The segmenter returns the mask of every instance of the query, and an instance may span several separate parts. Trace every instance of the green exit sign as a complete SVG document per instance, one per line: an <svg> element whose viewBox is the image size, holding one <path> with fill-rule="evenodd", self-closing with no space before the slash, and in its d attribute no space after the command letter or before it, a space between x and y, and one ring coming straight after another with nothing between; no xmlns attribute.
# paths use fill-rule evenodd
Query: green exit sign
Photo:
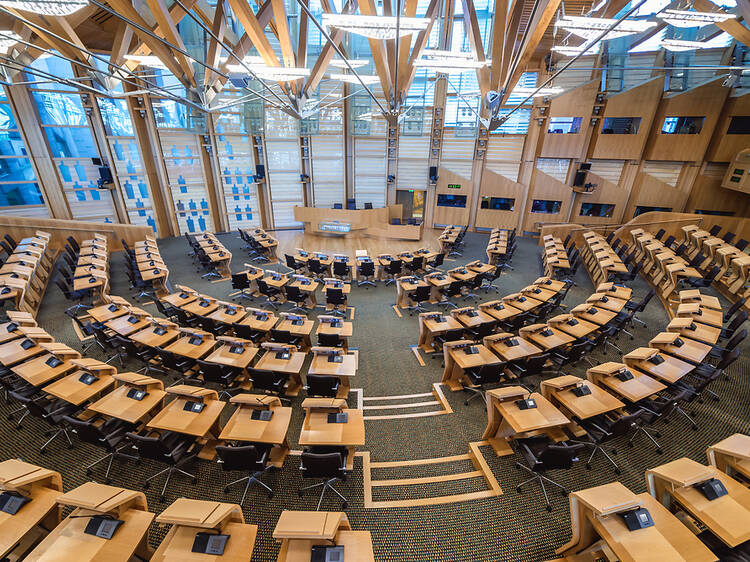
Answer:
<svg viewBox="0 0 750 562"><path fill-rule="evenodd" d="M459 189L461 188L461 184L448 184L447 188L450 189Z"/></svg>

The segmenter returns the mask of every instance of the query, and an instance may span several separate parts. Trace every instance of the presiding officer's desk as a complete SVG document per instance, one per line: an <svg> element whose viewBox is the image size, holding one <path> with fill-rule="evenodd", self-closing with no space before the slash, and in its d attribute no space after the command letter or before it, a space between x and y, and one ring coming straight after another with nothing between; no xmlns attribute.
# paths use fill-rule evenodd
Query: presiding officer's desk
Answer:
<svg viewBox="0 0 750 562"><path fill-rule="evenodd" d="M421 240L423 231L423 224L417 225L400 224L396 225L391 224L391 218L401 218L403 214L403 206L398 204L382 208L348 210L350 209L330 209L318 207L294 207L294 221L303 222L305 231L311 233L343 236L352 235L357 236L366 235L382 238L412 240ZM320 228L320 223L338 223L342 230L324 230Z"/></svg>
<svg viewBox="0 0 750 562"><path fill-rule="evenodd" d="M309 562L313 547L318 545L330 547L343 546L346 562L375 562L370 531L353 531L346 514L342 512L304 511L296 511L284 510L281 515L272 536L281 543L278 562Z"/></svg>
<svg viewBox="0 0 750 562"><path fill-rule="evenodd" d="M257 533L257 525L246 524L239 505L214 501L180 498L164 510L156 519L158 523L172 526L151 559L152 561L171 562L226 560L233 562L250 562ZM219 534L228 535L222 554L213 554L193 551L193 546L199 534Z"/></svg>
<svg viewBox="0 0 750 562"><path fill-rule="evenodd" d="M26 561L59 560L126 562L134 555L142 559L149 559L152 553L148 540L148 531L154 517L148 510L145 494L139 492L92 482L88 482L57 498L58 504L75 507L72 513L49 534L27 557ZM109 517L123 521L109 540L84 531L93 516Z"/></svg>
<svg viewBox="0 0 750 562"><path fill-rule="evenodd" d="M11 459L0 463L0 492L4 493L19 494L30 499L14 514L0 511L0 556L7 560L19 560L61 521L61 509L56 500L62 495L62 481L59 473L15 459Z"/></svg>
<svg viewBox="0 0 750 562"><path fill-rule="evenodd" d="M570 541L555 551L559 555L574 555L585 551L600 540L604 540L618 560L633 562L651 560L662 562L712 562L718 559L687 527L656 500L646 493L636 495L618 481L603 485L574 492L569 495L572 537ZM630 531L620 514L638 508L647 509L655 525Z"/></svg>

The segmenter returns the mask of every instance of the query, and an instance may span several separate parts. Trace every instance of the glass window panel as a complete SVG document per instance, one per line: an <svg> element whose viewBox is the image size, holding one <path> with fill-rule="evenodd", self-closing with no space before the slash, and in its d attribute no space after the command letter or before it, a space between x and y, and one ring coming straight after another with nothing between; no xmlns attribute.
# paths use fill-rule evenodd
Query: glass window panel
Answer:
<svg viewBox="0 0 750 562"><path fill-rule="evenodd" d="M35 173L28 158L4 158L0 160L0 182L12 182L35 181Z"/></svg>
<svg viewBox="0 0 750 562"><path fill-rule="evenodd" d="M4 131L0 130L0 156L27 156L27 151L18 131Z"/></svg>
<svg viewBox="0 0 750 562"><path fill-rule="evenodd" d="M99 155L89 128L75 127L66 127L62 128L54 127L44 127L45 133L48 139L53 156L64 158L72 157L77 158L97 158Z"/></svg>
<svg viewBox="0 0 750 562"><path fill-rule="evenodd" d="M188 129L188 112L186 106L173 100L165 99L152 99L152 106L157 127L171 129Z"/></svg>
<svg viewBox="0 0 750 562"><path fill-rule="evenodd" d="M0 184L0 207L16 206L23 205L40 205L44 203L39 187L36 183L15 183L13 184Z"/></svg>
<svg viewBox="0 0 750 562"><path fill-rule="evenodd" d="M58 56L52 55L43 55L33 61L28 67L56 77L70 79L76 79L70 62ZM46 82L47 78L28 72L27 79L31 81L37 81L44 80L45 82L36 86L41 88L60 91L75 91L74 87L57 82Z"/></svg>
<svg viewBox="0 0 750 562"><path fill-rule="evenodd" d="M579 134L582 120L582 117L549 117L548 130L547 129L548 134Z"/></svg>
<svg viewBox="0 0 750 562"><path fill-rule="evenodd" d="M42 125L81 126L87 126L87 120L79 94L67 94L55 92L47 92L33 91L32 94L38 109Z"/></svg>
<svg viewBox="0 0 750 562"><path fill-rule="evenodd" d="M118 99L97 97L97 99L107 135L112 136L134 136L134 131L126 100Z"/></svg>
<svg viewBox="0 0 750 562"><path fill-rule="evenodd" d="M531 108L520 108L513 113L502 125L490 133L497 134L527 134L531 115ZM499 117L510 112L511 108L501 108L500 110Z"/></svg>
<svg viewBox="0 0 750 562"><path fill-rule="evenodd" d="M9 104L0 104L0 131L6 131L17 128L16 122ZM0 89L0 93L4 90Z"/></svg>

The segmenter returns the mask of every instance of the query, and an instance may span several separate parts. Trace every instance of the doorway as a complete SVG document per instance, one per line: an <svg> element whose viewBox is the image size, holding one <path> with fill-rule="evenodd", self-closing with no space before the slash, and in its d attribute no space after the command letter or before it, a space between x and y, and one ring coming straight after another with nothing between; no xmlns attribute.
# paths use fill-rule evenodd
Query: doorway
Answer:
<svg viewBox="0 0 750 562"><path fill-rule="evenodd" d="M403 213L402 220L415 219L424 220L425 202L426 194L426 190L396 189L396 203L402 205L403 209Z"/></svg>

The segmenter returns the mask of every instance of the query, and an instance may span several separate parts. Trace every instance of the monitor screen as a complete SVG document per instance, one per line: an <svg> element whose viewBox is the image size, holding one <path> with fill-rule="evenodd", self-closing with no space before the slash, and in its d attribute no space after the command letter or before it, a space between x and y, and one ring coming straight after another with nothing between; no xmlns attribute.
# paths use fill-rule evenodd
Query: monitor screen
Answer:
<svg viewBox="0 0 750 562"><path fill-rule="evenodd" d="M466 207L467 197L468 196L462 195L442 194L438 194L437 206L450 207L457 207L462 208Z"/></svg>

